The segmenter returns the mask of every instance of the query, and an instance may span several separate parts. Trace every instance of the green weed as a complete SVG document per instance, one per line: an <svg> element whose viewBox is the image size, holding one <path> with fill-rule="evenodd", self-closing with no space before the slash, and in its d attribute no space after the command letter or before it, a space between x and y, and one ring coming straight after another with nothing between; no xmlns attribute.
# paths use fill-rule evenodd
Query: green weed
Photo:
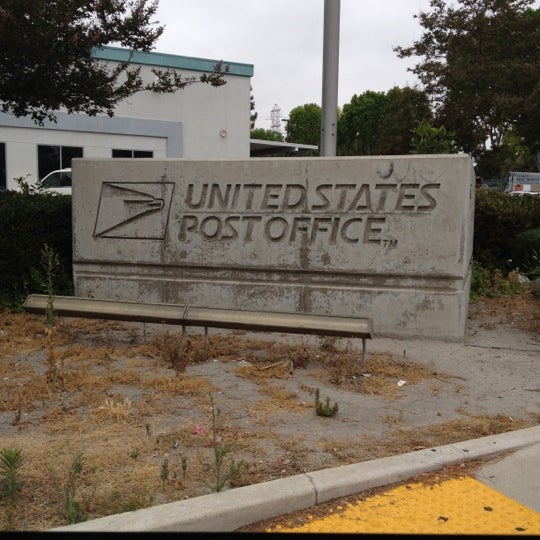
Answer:
<svg viewBox="0 0 540 540"><path fill-rule="evenodd" d="M163 485L168 480L170 471L169 468L169 462L167 457L165 457L162 462L161 466L161 470L160 477L162 481Z"/></svg>
<svg viewBox="0 0 540 540"><path fill-rule="evenodd" d="M183 479L187 478L186 477L188 464L187 463L187 456L183 456L181 457L182 469Z"/></svg>
<svg viewBox="0 0 540 540"><path fill-rule="evenodd" d="M519 280L517 270L512 270L505 276L500 269L491 270L483 267L473 260L471 280L470 300L473 304L483 297L490 298L498 298L502 296L509 296L522 294L525 290L524 286Z"/></svg>
<svg viewBox="0 0 540 540"><path fill-rule="evenodd" d="M62 515L67 524L73 524L86 520L80 504L75 498L76 493L77 481L82 472L83 466L83 455L81 452L77 452L74 457L66 484L63 491L63 495L62 504L63 508Z"/></svg>
<svg viewBox="0 0 540 540"><path fill-rule="evenodd" d="M215 478L214 491L219 492L232 480L240 474L240 470L243 462L236 463L233 456L230 457L228 470L224 472L226 457L234 451L231 443L222 443L217 431L217 421L220 411L214 404L212 393L209 393L212 415L212 439L214 451L214 466Z"/></svg>
<svg viewBox="0 0 540 540"><path fill-rule="evenodd" d="M5 530L15 530L15 519L17 503L24 484L21 475L21 471L23 463L22 452L19 448L3 448L0 452L0 497L6 500L6 505L4 514Z"/></svg>
<svg viewBox="0 0 540 540"><path fill-rule="evenodd" d="M339 409L337 402L332 406L330 406L330 400L328 396L323 403L320 399L320 390L317 388L316 390L315 403L316 412L318 416L331 417L335 416Z"/></svg>

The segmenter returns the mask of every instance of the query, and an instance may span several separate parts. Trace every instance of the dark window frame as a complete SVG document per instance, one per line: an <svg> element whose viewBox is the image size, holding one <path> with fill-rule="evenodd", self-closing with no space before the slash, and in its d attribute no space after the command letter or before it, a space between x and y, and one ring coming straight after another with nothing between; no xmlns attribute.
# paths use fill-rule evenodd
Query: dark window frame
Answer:
<svg viewBox="0 0 540 540"><path fill-rule="evenodd" d="M124 149L112 149L111 152L112 158L131 158L135 159L140 158L153 158L153 151L142 150Z"/></svg>
<svg viewBox="0 0 540 540"><path fill-rule="evenodd" d="M4 142L0 142L0 191L5 191L7 188L6 159L6 145Z"/></svg>
<svg viewBox="0 0 540 540"><path fill-rule="evenodd" d="M84 148L78 146L56 145L45 145L41 144L37 146L38 160L38 179L40 180L50 172L59 169L70 168L72 159L76 157L84 157Z"/></svg>

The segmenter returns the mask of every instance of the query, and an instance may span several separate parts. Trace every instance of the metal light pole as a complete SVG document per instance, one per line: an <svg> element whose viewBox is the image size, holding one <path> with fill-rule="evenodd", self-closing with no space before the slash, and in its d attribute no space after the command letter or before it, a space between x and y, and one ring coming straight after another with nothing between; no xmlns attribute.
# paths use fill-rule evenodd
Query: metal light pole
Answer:
<svg viewBox="0 0 540 540"><path fill-rule="evenodd" d="M322 112L320 156L336 156L337 124L338 84L339 62L339 42L340 20L340 0L325 0L324 9L323 65L322 80Z"/></svg>

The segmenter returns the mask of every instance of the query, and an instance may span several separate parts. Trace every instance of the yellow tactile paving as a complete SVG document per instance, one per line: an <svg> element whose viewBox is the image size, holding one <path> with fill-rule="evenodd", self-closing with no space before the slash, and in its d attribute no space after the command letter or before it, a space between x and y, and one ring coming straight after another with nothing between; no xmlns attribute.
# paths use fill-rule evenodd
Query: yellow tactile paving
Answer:
<svg viewBox="0 0 540 540"><path fill-rule="evenodd" d="M356 533L449 534L477 534L540 535L540 513L522 505L491 488L470 477L459 477L436 484L407 484L386 492L337 508L325 518L312 518L306 524L295 527L278 526L266 531L273 533L309 532Z"/></svg>

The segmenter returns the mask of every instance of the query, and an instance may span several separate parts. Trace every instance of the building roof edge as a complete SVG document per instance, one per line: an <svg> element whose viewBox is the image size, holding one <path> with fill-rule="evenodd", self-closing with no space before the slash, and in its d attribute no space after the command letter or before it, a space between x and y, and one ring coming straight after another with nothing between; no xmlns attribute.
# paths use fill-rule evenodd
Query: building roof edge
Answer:
<svg viewBox="0 0 540 540"><path fill-rule="evenodd" d="M157 52L132 51L126 48L107 46L92 49L92 56L97 59L111 61L148 65L164 69L168 68L207 72L213 72L215 66L220 60L193 57L168 54ZM234 62L223 60L223 66L229 66L228 74L241 76L252 77L254 72L254 68L253 64L249 64Z"/></svg>

